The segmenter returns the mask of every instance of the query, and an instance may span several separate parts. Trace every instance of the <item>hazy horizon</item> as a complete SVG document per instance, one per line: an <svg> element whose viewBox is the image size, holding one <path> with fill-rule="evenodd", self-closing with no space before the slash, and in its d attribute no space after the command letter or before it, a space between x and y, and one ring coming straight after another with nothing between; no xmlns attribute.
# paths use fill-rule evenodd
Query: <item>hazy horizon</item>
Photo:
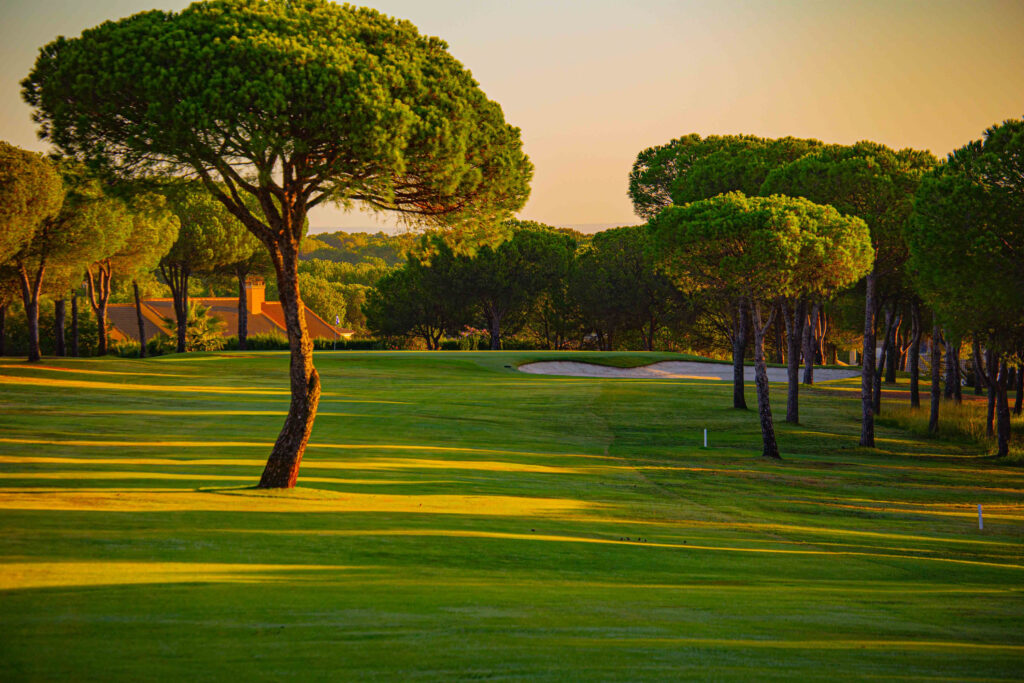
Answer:
<svg viewBox="0 0 1024 683"><path fill-rule="evenodd" d="M1024 115L1024 3L1007 0L913 2L870 0L856 3L654 0L625 4L610 0L550 1L381 0L367 4L393 16L411 20L424 33L445 39L453 55L470 69L486 93L503 107L508 122L521 128L525 147L536 168L530 199L518 217L561 226L613 226L639 223L626 194L628 173L638 151L688 133L810 137L841 144L870 139L898 148L928 149L940 157L978 136L991 124ZM0 11L0 137L18 145L42 151L17 84L30 70L39 48L59 35L76 36L85 28L153 7L176 10L189 4L183 1L106 0L84 3L67 0L6 1ZM310 216L313 230L395 230L399 221L363 212L321 206Z"/></svg>

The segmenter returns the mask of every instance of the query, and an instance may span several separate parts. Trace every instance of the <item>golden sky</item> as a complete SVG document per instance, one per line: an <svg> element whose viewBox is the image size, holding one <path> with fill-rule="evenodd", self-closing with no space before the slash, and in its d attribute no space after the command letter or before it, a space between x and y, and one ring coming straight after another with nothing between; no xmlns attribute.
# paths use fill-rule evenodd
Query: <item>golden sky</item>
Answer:
<svg viewBox="0 0 1024 683"><path fill-rule="evenodd" d="M981 134L991 123L1024 116L1024 0L901 1L749 0L377 0L372 7L415 23L421 31L447 40L452 53L470 69L488 95L503 106L507 120L522 129L525 148L536 167L531 197L520 217L558 225L602 227L639 222L626 195L628 173L637 151L687 133L811 137L844 144L867 138L895 147L925 148L941 156ZM42 151L17 86L33 64L38 48L58 35L75 36L88 26L150 8L179 9L188 3L147 0L0 0L0 139ZM311 218L313 228L389 227L395 220L325 207Z"/></svg>

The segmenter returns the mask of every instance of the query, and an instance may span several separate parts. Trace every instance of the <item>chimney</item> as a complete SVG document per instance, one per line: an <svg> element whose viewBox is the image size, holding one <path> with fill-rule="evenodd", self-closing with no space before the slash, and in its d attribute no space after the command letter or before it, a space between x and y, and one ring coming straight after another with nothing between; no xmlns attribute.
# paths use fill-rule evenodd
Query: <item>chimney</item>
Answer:
<svg viewBox="0 0 1024 683"><path fill-rule="evenodd" d="M246 278L245 287L247 311L251 315L257 315L262 313L262 308L265 298L265 284L263 278L255 276L250 276Z"/></svg>

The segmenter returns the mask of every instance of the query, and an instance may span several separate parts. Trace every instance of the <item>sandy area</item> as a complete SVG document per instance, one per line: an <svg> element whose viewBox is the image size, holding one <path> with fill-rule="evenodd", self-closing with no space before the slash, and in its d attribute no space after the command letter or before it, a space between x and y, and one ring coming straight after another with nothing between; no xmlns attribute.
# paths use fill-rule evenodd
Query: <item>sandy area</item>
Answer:
<svg viewBox="0 0 1024 683"><path fill-rule="evenodd" d="M731 381L733 370L732 365L686 361L665 361L634 368L620 368L573 361L542 361L521 365L518 369L524 373L584 377L621 378L674 378L720 380ZM852 378L860 375L859 371L815 368L814 381L823 381ZM787 382L787 369L768 367L769 382ZM745 379L752 382L754 378L754 367L745 366ZM801 379L803 371L801 367Z"/></svg>

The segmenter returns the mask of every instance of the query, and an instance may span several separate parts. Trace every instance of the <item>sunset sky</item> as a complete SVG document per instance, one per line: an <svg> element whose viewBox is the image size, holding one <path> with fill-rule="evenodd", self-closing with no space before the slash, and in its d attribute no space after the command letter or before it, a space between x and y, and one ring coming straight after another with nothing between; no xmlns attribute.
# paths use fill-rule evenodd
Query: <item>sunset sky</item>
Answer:
<svg viewBox="0 0 1024 683"><path fill-rule="evenodd" d="M812 137L843 144L866 138L892 146L924 148L943 156L1000 120L1024 116L1024 3L1018 0L807 2L643 0L378 0L370 5L386 13L411 20L422 32L446 39L453 54L471 70L487 94L502 105L508 121L522 129L525 148L536 168L531 197L520 217L558 225L589 226L589 230L639 222L626 195L628 171L638 151L688 133ZM0 139L42 151L17 84L30 69L39 47L60 35L77 36L84 28L149 8L180 9L189 3L146 0L1 0L0 17ZM313 215L312 228L387 228L395 223L389 218L328 208Z"/></svg>

